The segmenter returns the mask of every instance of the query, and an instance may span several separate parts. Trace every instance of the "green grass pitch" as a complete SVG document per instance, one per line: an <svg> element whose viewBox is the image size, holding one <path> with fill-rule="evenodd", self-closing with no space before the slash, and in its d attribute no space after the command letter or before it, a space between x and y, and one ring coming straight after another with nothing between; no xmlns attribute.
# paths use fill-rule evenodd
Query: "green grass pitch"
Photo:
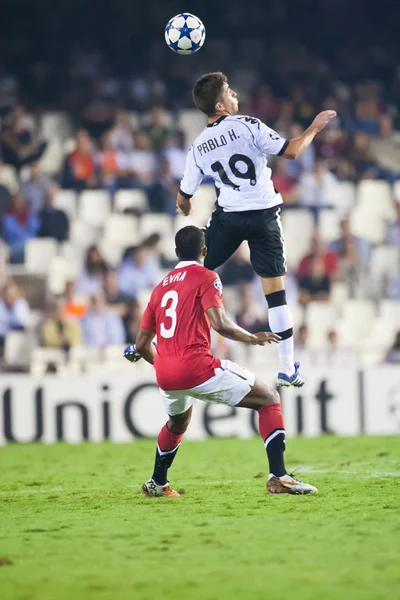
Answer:
<svg viewBox="0 0 400 600"><path fill-rule="evenodd" d="M397 600L400 596L400 439L395 437L349 439L326 437L318 439L288 439L287 466L304 465L301 478L319 486L320 494L314 497L268 496L265 489L266 457L260 440L213 439L208 441L183 443L170 474L173 486L185 493L178 499L146 499L140 495L140 484L151 474L155 445L150 440L127 445L101 445L9 446L0 450L0 600L154 600L155 596L167 600L261 599L298 600Z"/></svg>

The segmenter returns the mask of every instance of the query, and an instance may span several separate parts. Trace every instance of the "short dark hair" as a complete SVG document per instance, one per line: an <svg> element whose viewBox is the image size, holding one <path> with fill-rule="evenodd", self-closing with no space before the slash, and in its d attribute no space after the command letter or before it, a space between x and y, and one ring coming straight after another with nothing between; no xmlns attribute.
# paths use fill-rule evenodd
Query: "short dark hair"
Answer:
<svg viewBox="0 0 400 600"><path fill-rule="evenodd" d="M196 107L208 116L212 116L215 115L215 108L216 104L221 98L223 87L228 81L226 76L221 72L214 72L212 73L204 74L195 82L192 92L193 100Z"/></svg>
<svg viewBox="0 0 400 600"><path fill-rule="evenodd" d="M178 231L175 237L176 255L181 260L198 260L205 245L205 237L203 231L197 227L193 226L186 226Z"/></svg>

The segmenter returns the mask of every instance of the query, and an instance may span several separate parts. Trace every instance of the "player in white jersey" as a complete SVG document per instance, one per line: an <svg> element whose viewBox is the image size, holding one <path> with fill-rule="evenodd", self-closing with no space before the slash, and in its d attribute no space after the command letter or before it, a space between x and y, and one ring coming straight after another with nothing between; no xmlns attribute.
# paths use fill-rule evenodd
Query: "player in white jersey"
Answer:
<svg viewBox="0 0 400 600"><path fill-rule="evenodd" d="M272 331L281 337L278 348L280 364L277 382L280 386L302 386L304 381L299 374L299 365L294 361L292 317L286 301L284 276L286 272L286 264L279 206L282 202L282 197L274 188L266 158L269 153L295 160L311 143L315 136L336 115L335 111L327 110L318 114L308 129L298 138L285 140L258 119L246 116L238 116L238 102L236 93L229 87L227 78L221 71L204 75L194 84L193 97L196 107L208 116L208 125L195 141L187 155L185 171L177 198L177 207L182 214L189 215L192 207L191 199L200 185L205 175L214 179L217 197L215 210L205 231L207 248L205 267L213 270L220 266L233 254L243 241L248 241L252 266L261 279L268 307L269 323Z"/></svg>

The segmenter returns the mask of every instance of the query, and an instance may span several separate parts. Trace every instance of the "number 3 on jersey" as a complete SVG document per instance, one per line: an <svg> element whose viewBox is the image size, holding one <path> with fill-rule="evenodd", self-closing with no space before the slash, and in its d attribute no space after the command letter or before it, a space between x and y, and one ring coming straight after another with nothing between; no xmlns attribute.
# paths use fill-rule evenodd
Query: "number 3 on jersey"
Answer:
<svg viewBox="0 0 400 600"><path fill-rule="evenodd" d="M165 311L165 316L172 321L166 325L163 321L160 326L160 332L162 337L167 338L172 338L174 335L177 323L177 319L176 310L178 303L178 293L174 290L170 290L163 295L161 302L161 307L164 308L171 301L168 307Z"/></svg>

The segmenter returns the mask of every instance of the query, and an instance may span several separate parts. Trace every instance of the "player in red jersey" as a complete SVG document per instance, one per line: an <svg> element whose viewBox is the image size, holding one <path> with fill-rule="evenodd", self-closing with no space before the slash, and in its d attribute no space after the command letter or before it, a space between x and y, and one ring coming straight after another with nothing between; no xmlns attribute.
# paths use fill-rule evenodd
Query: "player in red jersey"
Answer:
<svg viewBox="0 0 400 600"><path fill-rule="evenodd" d="M210 348L210 326L220 334L230 339L250 344L259 345L279 341L279 336L273 333L261 332L252 334L239 327L226 315L222 300L222 285L218 275L202 266L206 252L204 233L198 227L189 226L179 230L175 238L176 252L180 261L174 270L169 273L154 290L142 319L136 342L136 347L128 347L124 355L133 362L142 357L155 367L157 380L169 419L159 434L153 475L141 488L146 496L180 496L169 485L167 474L191 419L192 407L195 399L258 410L259 416L259 427L268 456L270 473L267 483L268 492L298 494L316 493L318 489L308 484L302 483L287 473L284 465L285 433L279 394L248 371L228 360L220 360L212 355ZM157 335L157 351L152 343Z"/></svg>

